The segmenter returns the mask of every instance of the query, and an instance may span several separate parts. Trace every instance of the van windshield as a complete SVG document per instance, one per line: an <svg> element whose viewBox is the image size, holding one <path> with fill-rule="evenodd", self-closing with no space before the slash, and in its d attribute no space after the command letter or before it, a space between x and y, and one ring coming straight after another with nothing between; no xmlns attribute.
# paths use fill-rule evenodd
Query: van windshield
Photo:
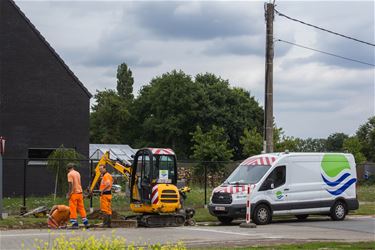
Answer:
<svg viewBox="0 0 375 250"><path fill-rule="evenodd" d="M259 182L259 181L264 175L271 166L269 165L239 165L227 179L224 183L225 184L254 184Z"/></svg>

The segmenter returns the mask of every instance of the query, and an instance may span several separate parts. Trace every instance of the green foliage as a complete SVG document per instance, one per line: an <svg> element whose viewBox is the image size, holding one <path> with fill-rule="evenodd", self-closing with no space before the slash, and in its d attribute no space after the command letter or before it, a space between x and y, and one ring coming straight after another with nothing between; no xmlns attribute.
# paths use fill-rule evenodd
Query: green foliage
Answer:
<svg viewBox="0 0 375 250"><path fill-rule="evenodd" d="M123 135L122 131L126 123L129 119L129 112L125 102L123 100L114 90L106 90L102 91L98 91L94 97L96 102L92 108L92 112L90 118L90 143L97 143L110 144L121 143L123 140Z"/></svg>
<svg viewBox="0 0 375 250"><path fill-rule="evenodd" d="M300 152L326 152L326 139L317 138L317 139L310 138L304 139L300 139L298 138L296 139L298 147L297 151Z"/></svg>
<svg viewBox="0 0 375 250"><path fill-rule="evenodd" d="M160 77L153 78L149 85L144 86L141 90L137 99L135 100L133 114L134 118L133 122L133 135L131 140L136 147L150 146L159 147L172 147L180 157L184 157L189 150L190 140L189 132L194 131L194 127L196 123L196 117L198 116L199 102L202 98L201 89L190 79L192 78L181 71L174 71L164 74Z"/></svg>
<svg viewBox="0 0 375 250"><path fill-rule="evenodd" d="M286 136L284 135L280 141L275 144L275 148L277 152L283 152L287 150L290 152L298 152L299 150L299 142L297 138Z"/></svg>
<svg viewBox="0 0 375 250"><path fill-rule="evenodd" d="M35 239L33 246L35 249L46 250L62 250L66 249L85 250L126 250L146 249L157 250L184 250L186 249L185 245L181 242L174 244L167 244L163 245L159 243L157 244L141 246L135 246L134 243L128 243L124 237L120 236L114 236L114 230L111 237L104 236L104 235L99 238L97 238L93 235L89 237L85 237L84 235L80 235L74 236L74 232L72 237L66 237L66 235L61 235L53 240L52 242L43 240ZM21 249L25 249L23 244Z"/></svg>
<svg viewBox="0 0 375 250"><path fill-rule="evenodd" d="M194 144L192 148L193 152L193 158L196 160L203 161L205 162L196 166L196 173L200 174L204 173L204 163L207 169L207 174L216 174L220 173L223 169L225 165L221 161L228 161L232 158L233 154L233 149L229 149L228 139L225 133L223 128L213 125L211 129L205 134L199 126L196 127L196 131L192 135L192 141Z"/></svg>
<svg viewBox="0 0 375 250"><path fill-rule="evenodd" d="M230 147L234 149L234 154L236 158L242 158L241 154L242 148L239 142L242 132L246 128L251 128L256 127L259 131L262 126L263 116L263 112L259 105L249 93L239 88L231 88L228 82L212 74L198 74L193 82L191 77L183 72L174 70L159 77L154 78L149 85L143 87L134 103L132 114L134 118L132 127L134 132L130 140L135 147L149 146L168 147L172 147L180 158L188 158L191 154L192 143L191 138L191 133L195 131L197 124L205 131L211 129L212 125L220 124L223 127L228 138Z"/></svg>
<svg viewBox="0 0 375 250"><path fill-rule="evenodd" d="M375 206L375 195L374 197L375 190L375 186L374 184L372 185L359 185L357 189L358 200L363 202L370 203L374 203L373 205ZM375 211L373 211L373 214L375 214Z"/></svg>
<svg viewBox="0 0 375 250"><path fill-rule="evenodd" d="M298 152L298 146L299 141L293 137L286 136L285 133L282 128L277 128L275 124L273 130L273 135L274 151L277 152L283 152L287 150L291 152Z"/></svg>
<svg viewBox="0 0 375 250"><path fill-rule="evenodd" d="M75 149L65 148L62 144L59 148L54 151L49 155L47 164L48 168L52 170L56 176L57 180L57 194L62 195L66 193L68 188L66 165L71 162L76 164L77 166L80 164L80 160L85 159L85 157L77 152Z"/></svg>
<svg viewBox="0 0 375 250"><path fill-rule="evenodd" d="M134 79L132 75L132 71L128 67L126 63L122 63L122 64L118 66L117 73L117 91L118 95L124 99L125 101L130 102L134 99L133 93L133 89Z"/></svg>
<svg viewBox="0 0 375 250"><path fill-rule="evenodd" d="M357 164L364 163L366 160L366 158L361 151L362 151L362 145L358 138L356 137L350 137L346 139L345 138L343 145L343 149L347 151L353 155Z"/></svg>
<svg viewBox="0 0 375 250"><path fill-rule="evenodd" d="M334 133L329 136L328 137L326 141L326 150L330 152L342 152L344 151L343 144L345 139L349 138L349 136L343 133Z"/></svg>
<svg viewBox="0 0 375 250"><path fill-rule="evenodd" d="M219 125L223 127L229 138L229 144L232 149L234 149L234 159L243 159L242 146L239 142L245 128L250 129L256 128L258 132L261 131L263 126L263 111L259 104L249 92L239 88L230 88L228 80L224 80L219 77L209 73L204 74L198 74L195 78L195 82L199 84L203 89L204 93L204 98L201 100L198 125L200 125L203 130L209 130L212 125Z"/></svg>
<svg viewBox="0 0 375 250"><path fill-rule="evenodd" d="M356 133L356 135L362 145L362 152L366 158L370 161L375 162L375 116L368 118L368 122L360 126Z"/></svg>
<svg viewBox="0 0 375 250"><path fill-rule="evenodd" d="M258 132L257 132L256 128L251 129L250 132L246 127L244 130L243 136L241 136L240 141L241 145L243 145L243 154L245 157L249 157L255 155L260 154L262 150L263 143L263 139L262 135Z"/></svg>

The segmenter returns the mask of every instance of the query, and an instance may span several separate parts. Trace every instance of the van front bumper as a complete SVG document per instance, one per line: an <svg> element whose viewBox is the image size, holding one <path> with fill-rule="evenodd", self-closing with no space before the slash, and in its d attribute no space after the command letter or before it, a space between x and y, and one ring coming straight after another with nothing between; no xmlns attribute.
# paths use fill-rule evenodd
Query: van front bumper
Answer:
<svg viewBox="0 0 375 250"><path fill-rule="evenodd" d="M241 218L245 218L246 216L246 205L242 204L209 204L208 208L211 215L212 215L216 217L222 217Z"/></svg>

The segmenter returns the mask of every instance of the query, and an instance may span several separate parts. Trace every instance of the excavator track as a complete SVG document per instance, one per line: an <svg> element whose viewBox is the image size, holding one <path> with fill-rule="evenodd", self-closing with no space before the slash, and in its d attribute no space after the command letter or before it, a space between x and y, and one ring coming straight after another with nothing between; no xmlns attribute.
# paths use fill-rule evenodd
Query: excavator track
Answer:
<svg viewBox="0 0 375 250"><path fill-rule="evenodd" d="M126 219L136 219L138 223L139 226L148 227L174 227L183 226L185 223L186 219L184 215L180 214L145 214L141 215L127 216Z"/></svg>

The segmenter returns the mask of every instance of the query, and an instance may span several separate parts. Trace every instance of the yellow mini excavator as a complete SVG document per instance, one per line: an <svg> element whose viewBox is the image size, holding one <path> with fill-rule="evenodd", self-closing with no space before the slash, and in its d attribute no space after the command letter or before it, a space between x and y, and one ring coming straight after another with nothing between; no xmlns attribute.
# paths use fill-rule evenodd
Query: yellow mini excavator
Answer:
<svg viewBox="0 0 375 250"><path fill-rule="evenodd" d="M89 188L91 195L100 177L99 165L109 165L122 174L128 181L130 189L130 210L137 214L124 218L127 219L136 219L139 225L150 227L192 225L195 223L192 218L195 212L193 209L183 209L183 202L186 197L186 193L190 191L189 187L177 188L177 171L176 156L173 150L165 148L143 148L136 152L133 163L110 159L110 155L108 151L103 155L96 166L94 178Z"/></svg>

